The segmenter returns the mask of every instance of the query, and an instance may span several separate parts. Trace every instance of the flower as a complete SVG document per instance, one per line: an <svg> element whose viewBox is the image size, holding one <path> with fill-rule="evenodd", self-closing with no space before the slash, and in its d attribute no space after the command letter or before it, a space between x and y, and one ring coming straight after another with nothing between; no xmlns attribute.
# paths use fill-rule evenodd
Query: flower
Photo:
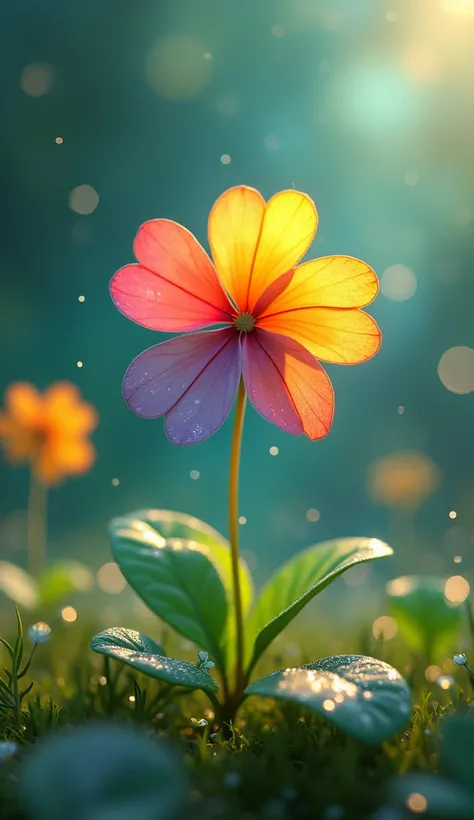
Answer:
<svg viewBox="0 0 474 820"><path fill-rule="evenodd" d="M39 621L28 628L27 632L28 636L33 644L36 645L46 643L49 639L51 635L51 627L44 622Z"/></svg>
<svg viewBox="0 0 474 820"><path fill-rule="evenodd" d="M93 405L82 401L80 393L76 386L67 382L58 382L52 385L42 394L30 383L18 382L11 385L5 393L5 411L0 413L0 440L3 444L6 456L13 463L30 462L34 474L38 481L45 485L56 485L66 476L84 473L90 468L95 458L95 451L87 436L97 425L98 417Z"/></svg>
<svg viewBox="0 0 474 820"><path fill-rule="evenodd" d="M164 219L149 220L140 227L133 246L138 263L126 265L115 274L110 285L112 300L124 315L146 328L167 332L192 332L149 348L133 361L124 376L123 391L126 402L137 415L146 418L165 417L165 431L171 442L181 445L202 441L219 429L229 414L241 377L251 403L263 417L289 433L319 439L327 435L333 420L334 398L331 382L317 359L330 363L355 364L371 358L380 348L381 334L373 318L359 309L370 303L378 293L378 278L368 264L348 256L329 256L297 265L314 238L319 218L313 201L305 194L291 189L276 194L267 203L255 189L240 185L225 191L214 204L209 217L208 233L214 264L193 235L178 223ZM222 325L220 329L201 331L214 325Z"/></svg>

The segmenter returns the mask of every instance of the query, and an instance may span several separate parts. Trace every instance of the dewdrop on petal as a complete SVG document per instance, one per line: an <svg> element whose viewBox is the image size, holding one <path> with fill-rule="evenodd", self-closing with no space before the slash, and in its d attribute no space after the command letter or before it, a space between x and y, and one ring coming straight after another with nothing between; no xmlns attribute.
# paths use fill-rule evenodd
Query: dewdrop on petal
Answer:
<svg viewBox="0 0 474 820"><path fill-rule="evenodd" d="M51 633L51 627L44 622L39 621L28 628L27 632L28 636L33 644L36 645L45 643L49 640Z"/></svg>

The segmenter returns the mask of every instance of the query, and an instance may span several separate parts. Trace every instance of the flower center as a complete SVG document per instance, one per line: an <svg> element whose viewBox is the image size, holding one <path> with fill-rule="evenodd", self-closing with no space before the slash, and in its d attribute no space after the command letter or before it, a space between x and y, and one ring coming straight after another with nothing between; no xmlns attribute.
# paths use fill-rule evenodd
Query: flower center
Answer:
<svg viewBox="0 0 474 820"><path fill-rule="evenodd" d="M240 331L246 332L250 332L254 329L255 325L255 320L251 314L246 312L240 314L234 318L234 324L236 328Z"/></svg>

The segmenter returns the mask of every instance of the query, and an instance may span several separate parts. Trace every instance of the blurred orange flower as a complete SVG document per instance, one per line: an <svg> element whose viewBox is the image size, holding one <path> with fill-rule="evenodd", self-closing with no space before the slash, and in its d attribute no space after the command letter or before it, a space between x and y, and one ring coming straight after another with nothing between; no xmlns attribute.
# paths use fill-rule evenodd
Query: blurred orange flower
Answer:
<svg viewBox="0 0 474 820"><path fill-rule="evenodd" d="M92 405L83 401L77 387L69 382L55 382L42 394L30 383L18 382L11 385L5 392L5 410L0 413L0 438L7 458L13 463L29 462L36 479L44 485L55 485L67 476L81 474L89 470L95 459L95 449L87 437L98 424L98 414Z"/></svg>

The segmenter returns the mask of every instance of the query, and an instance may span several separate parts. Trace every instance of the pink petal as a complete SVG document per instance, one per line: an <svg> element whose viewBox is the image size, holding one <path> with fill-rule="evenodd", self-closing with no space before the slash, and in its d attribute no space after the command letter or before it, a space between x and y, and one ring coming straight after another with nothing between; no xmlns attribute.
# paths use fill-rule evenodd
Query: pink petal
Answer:
<svg viewBox="0 0 474 820"><path fill-rule="evenodd" d="M171 441L177 444L191 444L204 440L221 426L230 411L241 373L239 337L234 328L218 330L181 336L148 349L134 360L125 374L123 385L123 393L128 405L137 415L147 418L154 418L166 414L165 430Z"/></svg>
<svg viewBox="0 0 474 820"><path fill-rule="evenodd" d="M144 223L138 231L134 244L134 249L139 265L127 265L116 273L110 284L111 296L118 309L132 320L148 328L167 332L199 329L217 323L227 323L231 320L232 306L222 287L209 257L193 235L182 226L169 220L159 219Z"/></svg>
<svg viewBox="0 0 474 820"><path fill-rule="evenodd" d="M334 408L334 395L330 380L318 361L301 345L290 338L259 329L246 334L243 343L242 369L245 386L251 403L270 422L294 435L306 434L310 439L318 439L324 437L328 432L332 423Z"/></svg>

